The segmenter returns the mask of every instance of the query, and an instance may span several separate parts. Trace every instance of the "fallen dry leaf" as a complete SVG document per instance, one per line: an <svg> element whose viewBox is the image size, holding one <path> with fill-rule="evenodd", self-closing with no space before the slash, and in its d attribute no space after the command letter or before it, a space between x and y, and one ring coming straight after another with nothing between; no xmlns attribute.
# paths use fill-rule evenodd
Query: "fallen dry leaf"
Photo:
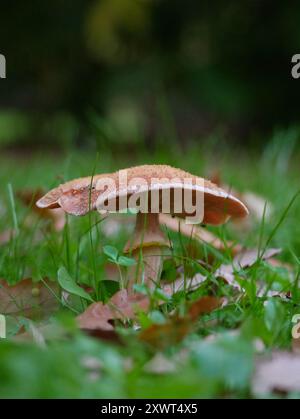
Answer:
<svg viewBox="0 0 300 419"><path fill-rule="evenodd" d="M271 290L269 290L265 287L261 287L257 292L257 296L260 297L276 297L288 300L291 299L291 292L282 292Z"/></svg>
<svg viewBox="0 0 300 419"><path fill-rule="evenodd" d="M235 256L232 263L227 265L225 264L221 265L214 273L215 276L221 278L230 285L239 290L241 290L241 286L235 279L234 272L253 266L258 259L258 249L250 249L252 250L247 250L240 253ZM281 249L268 249L260 256L262 260L267 260L277 255L281 252Z"/></svg>
<svg viewBox="0 0 300 419"><path fill-rule="evenodd" d="M142 331L139 335L140 340L148 344L148 345L162 349L166 348L172 345L180 343L192 329L197 319L202 315L210 312L221 306L222 300L208 296L207 297L203 297L191 304L185 317L172 316L165 324L155 324Z"/></svg>
<svg viewBox="0 0 300 419"><path fill-rule="evenodd" d="M123 320L134 319L137 311L142 310L147 310L150 304L149 297L137 294L129 296L126 289L118 291L110 300L109 303L105 304L98 302L92 304L81 314L76 318L81 329L109 331L113 331L114 327L111 322L114 320Z"/></svg>
<svg viewBox="0 0 300 419"><path fill-rule="evenodd" d="M16 335L11 338L14 340L20 342L32 342L45 341L43 342L49 341L66 339L68 336L68 332L62 327L60 325L47 323L45 325L44 321L39 323L35 321L35 323L31 322L29 324L29 328L26 329L24 325L21 326L20 329ZM15 318L17 321L18 319L16 316Z"/></svg>
<svg viewBox="0 0 300 419"><path fill-rule="evenodd" d="M233 264L236 269L251 267L257 260L258 258L258 250L256 249L251 249L240 253L236 255L233 261ZM262 260L267 260L281 253L281 249L275 248L269 248L271 249L266 249L266 251L260 256Z"/></svg>
<svg viewBox="0 0 300 419"><path fill-rule="evenodd" d="M193 302L189 308L188 313L188 317L193 321L197 321L198 317L204 314L209 313L213 311L217 308L221 306L222 302L222 299L210 296L205 296L194 302Z"/></svg>
<svg viewBox="0 0 300 419"><path fill-rule="evenodd" d="M78 323L80 328L91 336L98 337L105 340L119 340L113 324L114 320L121 320L125 321L131 319L136 319L136 313L141 310L146 311L149 309L150 303L148 296L137 294L128 294L127 290L121 290L114 294L108 303L97 302L92 304L81 314L77 318ZM216 304L217 300L212 297L204 297L200 303L196 302L191 306L189 314L189 319L194 319L197 312L200 314L203 312L210 311L212 308L212 304ZM171 296L184 286L184 280L182 279L172 284L168 284L161 286L164 293ZM194 289L206 279L201 274L186 282L186 286ZM158 303L164 303L162 301Z"/></svg>
<svg viewBox="0 0 300 419"><path fill-rule="evenodd" d="M179 278L174 281L175 282L162 284L162 288L165 293L170 296L177 292L185 290L189 291L193 291L197 289L201 284L207 280L207 277L204 276L199 273L198 273L192 278Z"/></svg>
<svg viewBox="0 0 300 419"><path fill-rule="evenodd" d="M94 329L82 328L81 331L85 334L94 338L99 339L105 341L112 342L120 345L124 344L119 334L114 330L109 330L99 329L101 328Z"/></svg>
<svg viewBox="0 0 300 419"><path fill-rule="evenodd" d="M185 319L181 318L175 320L171 320L164 324L155 324L144 330L139 334L139 339L145 343L153 347L164 349L172 345L175 345L181 342L191 330L191 324Z"/></svg>
<svg viewBox="0 0 300 419"><path fill-rule="evenodd" d="M234 270L231 265L221 265L221 267L220 268L216 270L214 274L216 278L220 278L228 284L239 291L243 290L242 289L242 288L238 282L236 280L234 274Z"/></svg>
<svg viewBox="0 0 300 419"><path fill-rule="evenodd" d="M273 354L270 359L262 360L257 363L257 366L253 381L253 390L255 394L266 395L272 393L286 394L292 392L300 393L300 356L287 352L278 352Z"/></svg>
<svg viewBox="0 0 300 419"><path fill-rule="evenodd" d="M0 279L0 313L7 315L22 315L29 318L40 317L51 313L57 309L59 305L59 302L45 285L42 281L38 282L34 282L30 279L24 279L15 285L11 286L3 279ZM58 288L57 284L45 279L45 284L56 293L58 292Z"/></svg>
<svg viewBox="0 0 300 419"><path fill-rule="evenodd" d="M42 218L50 220L53 227L55 231L59 231L63 230L66 221L65 212L61 208L51 209L52 210L37 207L36 202L44 195L44 191L40 189L35 190L26 190L18 191L16 195L21 201L24 205L31 209L33 213ZM27 223L29 219L31 218L27 218Z"/></svg>

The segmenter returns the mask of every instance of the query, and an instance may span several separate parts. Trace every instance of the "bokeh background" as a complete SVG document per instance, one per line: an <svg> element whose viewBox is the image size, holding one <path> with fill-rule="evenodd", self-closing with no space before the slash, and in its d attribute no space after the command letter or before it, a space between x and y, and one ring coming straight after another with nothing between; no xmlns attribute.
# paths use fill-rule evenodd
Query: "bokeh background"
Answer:
<svg viewBox="0 0 300 419"><path fill-rule="evenodd" d="M7 79L0 79L0 147L2 151L12 150L61 149L71 146L96 149L133 150L141 148L151 150L176 144L183 148L202 142L217 141L254 147L259 147L277 130L290 130L292 141L297 142L299 113L300 81L291 77L291 57L300 50L300 5L299 1L279 2L268 0L221 1L173 0L56 0L49 2L12 0L1 2L0 21L0 52L7 58Z"/></svg>
<svg viewBox="0 0 300 419"><path fill-rule="evenodd" d="M7 79L0 79L0 291L0 312L7 315L7 339L0 343L0 397L59 398L139 397L194 398L200 397L251 398L258 396L253 384L254 371L273 352L277 355L291 349L292 317L300 312L300 193L299 172L300 150L300 79L292 79L292 56L300 52L300 0L226 0L1 0L0 5L0 54L6 55ZM146 163L171 165L213 180L247 204L251 214L242 222L230 222L222 226L207 226L207 232L216 235L225 249L221 251L173 232L167 236L172 243L172 258L165 260L162 278L172 281L200 274L208 279L193 293L179 293L159 310L151 306L150 314L140 313L138 320L118 328L126 344L121 347L80 334L74 320L74 308L81 312L85 309L79 298L69 296L68 307L58 297L43 301L38 288L51 283L51 289L61 291L58 285L59 272L63 267L69 275L68 283L94 291L97 298L106 301L118 288L119 271L105 252L110 245L119 256L133 231L133 218L125 214L101 218L96 211L85 217L65 217L63 213L39 212L35 204L37 197L68 180ZM224 297L224 306L209 317L199 318L182 343L182 323L185 307L203 295ZM264 379L275 377L273 397L298 397L284 384L289 381L299 389L297 369L283 357L283 370L275 368L272 374L261 373ZM259 258L240 270L232 258L229 242L262 256L264 249L275 248L278 256L267 262ZM135 324L140 324L144 332L151 325L163 326L163 336L155 350L141 343ZM223 265L234 273L230 284L220 280L218 272ZM163 369L147 369L156 357ZM15 292L5 294L7 284L16 285ZM40 308L41 320L29 314ZM261 296L264 289L276 298Z"/></svg>

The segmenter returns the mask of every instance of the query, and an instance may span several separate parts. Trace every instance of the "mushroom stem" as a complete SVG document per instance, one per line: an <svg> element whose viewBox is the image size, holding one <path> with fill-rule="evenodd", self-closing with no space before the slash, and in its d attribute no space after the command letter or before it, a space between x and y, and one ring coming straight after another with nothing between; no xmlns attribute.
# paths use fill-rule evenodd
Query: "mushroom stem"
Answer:
<svg viewBox="0 0 300 419"><path fill-rule="evenodd" d="M133 286L137 283L144 283L150 288L154 288L158 285L163 265L163 258L166 248L169 247L169 243L160 228L159 219L159 214L150 214L138 213L137 216L135 229L133 238L125 247L124 251L127 252L131 250L134 258L135 258L138 264L128 271L128 291L133 293Z"/></svg>
<svg viewBox="0 0 300 419"><path fill-rule="evenodd" d="M142 233L146 238L152 234L152 235L160 237L164 240L164 236L163 233L160 228L159 218L159 214L157 213L144 213L138 212L136 218L135 233L139 235L139 239Z"/></svg>

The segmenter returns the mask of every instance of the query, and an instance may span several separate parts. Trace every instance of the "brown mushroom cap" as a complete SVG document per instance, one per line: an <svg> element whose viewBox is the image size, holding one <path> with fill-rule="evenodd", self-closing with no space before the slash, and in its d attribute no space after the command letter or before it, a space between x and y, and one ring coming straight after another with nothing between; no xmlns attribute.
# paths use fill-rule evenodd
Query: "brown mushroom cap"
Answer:
<svg viewBox="0 0 300 419"><path fill-rule="evenodd" d="M89 204L90 196L94 197L95 193L94 192L98 180L103 177L112 175L108 174L99 174L101 175L90 176L82 178L75 179L62 184L55 188L51 190L41 198L37 201L36 205L40 208L47 208L52 209L61 207L68 213L75 215L84 215L90 210L88 205L86 210L86 200ZM65 197L74 197L74 199L77 203L76 208L74 205L73 211L71 207L69 212L67 208L64 208L63 202ZM78 201L82 201L82 210L80 207L80 203L78 206ZM92 205L90 209L94 209Z"/></svg>
<svg viewBox="0 0 300 419"><path fill-rule="evenodd" d="M115 202L117 211L124 209L120 205L121 198L126 198L125 203L136 192L142 193L143 192L147 193L153 190L170 190L171 201L176 189L183 189L184 179L192 181L191 188L194 200L197 193L204 194L204 218L202 222L212 224L221 224L231 217L236 218L240 218L248 215L248 211L245 205L241 201L209 181L193 175L180 169L165 165L144 165L126 169L127 182L126 186L120 185L119 180L120 171L110 174L103 174L92 177L81 178L66 183L52 190L37 202L37 206L41 208L55 208L60 207L64 209L67 213L75 215L84 215L91 210L95 210L108 202ZM97 190L97 181L108 178L115 182L115 187L107 197L101 190ZM189 214L183 212L175 215L184 218ZM174 179L179 179L183 184L174 183ZM141 187L140 179L145 182ZM152 180L157 178L157 182Z"/></svg>

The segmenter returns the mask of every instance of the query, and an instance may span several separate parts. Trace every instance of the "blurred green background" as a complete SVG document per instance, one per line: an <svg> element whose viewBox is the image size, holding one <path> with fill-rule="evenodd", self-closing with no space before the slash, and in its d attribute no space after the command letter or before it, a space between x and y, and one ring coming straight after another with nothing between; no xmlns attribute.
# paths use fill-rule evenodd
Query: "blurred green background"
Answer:
<svg viewBox="0 0 300 419"><path fill-rule="evenodd" d="M182 343L168 347L164 355L175 364L176 371L158 375L145 369L156 353L138 340L136 331L124 327L124 346L117 347L81 335L65 311L46 320L46 325L54 326L58 337L50 336L46 347L12 340L20 330L13 321L8 327L11 338L0 345L0 397L98 397L253 397L252 381L256 351L261 353L260 342L267 352L290 349L292 316L299 312L300 244L300 223L299 180L300 130L299 117L300 79L293 79L291 57L300 52L300 1L277 2L269 0L215 1L187 0L2 0L0 6L0 54L6 55L7 79L0 79L0 182L0 277L12 285L29 277L36 281L46 278L56 281L59 268L65 266L73 279L89 287L95 279L104 287L109 279L103 245L113 245L121 252L129 234L106 234L97 213L83 218L69 217L63 231L51 232L46 220L34 218L34 199L30 205L21 202L20 192L33 193L39 189L48 190L69 179L146 163L169 164L202 176L217 178L234 194L257 193L272 209L270 217L254 217L246 224L210 229L221 238L227 237L248 248L259 249L265 244L283 249L278 268L261 261L250 269L238 273L246 292L242 297L224 283L217 292L231 302L196 327ZM215 268L233 261L227 256L211 252L213 264L207 283L194 298L216 292ZM263 283L275 290L292 291L292 299L277 297L267 303L255 294ZM180 312L187 295L174 300L174 305ZM202 256L206 262L210 254L204 245Z"/></svg>
<svg viewBox="0 0 300 419"><path fill-rule="evenodd" d="M7 62L7 79L0 79L0 149L42 149L75 146L91 148L119 148L131 151L137 148L155 149L175 143L182 147L207 140L216 135L225 141L258 146L277 128L297 127L299 115L298 97L300 82L291 77L291 57L300 51L300 3L296 1L276 2L269 0L219 1L177 0L54 0L50 2L13 0L1 2L0 25L0 53L5 55Z"/></svg>

